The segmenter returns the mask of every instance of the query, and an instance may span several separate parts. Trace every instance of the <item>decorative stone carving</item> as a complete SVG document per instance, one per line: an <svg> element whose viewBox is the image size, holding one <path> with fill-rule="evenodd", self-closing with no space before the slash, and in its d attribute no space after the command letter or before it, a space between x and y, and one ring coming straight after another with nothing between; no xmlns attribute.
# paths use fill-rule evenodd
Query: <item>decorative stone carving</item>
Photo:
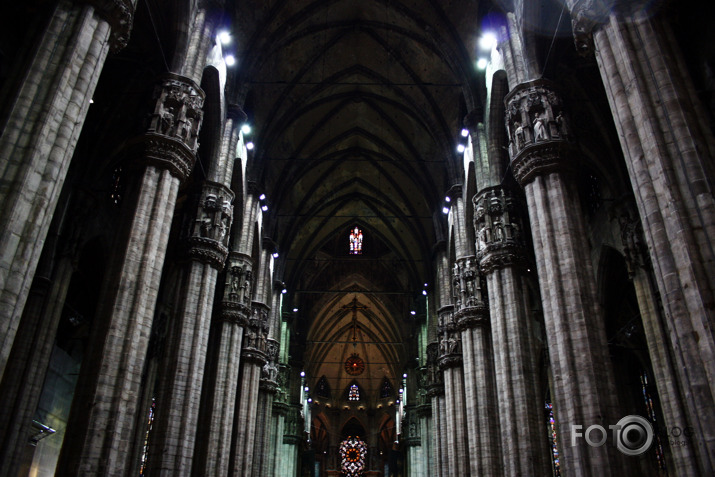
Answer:
<svg viewBox="0 0 715 477"><path fill-rule="evenodd" d="M647 246L644 241L642 229L639 221L633 220L628 212L624 212L619 218L621 237L625 259L627 265L629 276L632 279L638 269L642 269L647 265L649 260Z"/></svg>
<svg viewBox="0 0 715 477"><path fill-rule="evenodd" d="M443 394L444 392L444 382L443 375L439 367L438 359L439 357L439 342L434 342L427 345L427 363L426 370L427 396L430 397Z"/></svg>
<svg viewBox="0 0 715 477"><path fill-rule="evenodd" d="M563 108L562 103L552 84L548 80L540 79L517 85L506 97L506 127L510 138L509 151L515 178L523 185L531 180L537 175L553 170L560 170L570 166L569 159L573 147L571 143L572 138L567 115Z"/></svg>
<svg viewBox="0 0 715 477"><path fill-rule="evenodd" d="M497 269L509 266L520 266L526 263L524 242L523 225L519 212L524 206L513 192L507 190L500 186L483 190L472 198L475 212L474 221L477 254L482 272L487 274Z"/></svg>
<svg viewBox="0 0 715 477"><path fill-rule="evenodd" d="M94 7L97 14L111 26L110 48L113 54L122 50L128 43L133 22L134 6L132 0L87 0L87 2Z"/></svg>
<svg viewBox="0 0 715 477"><path fill-rule="evenodd" d="M267 360L263 365L261 372L261 376L259 384L259 389L271 393L275 393L279 387L278 380L279 371L278 364L278 358L280 347L279 343L276 340L270 339L266 341L266 356Z"/></svg>
<svg viewBox="0 0 715 477"><path fill-rule="evenodd" d="M438 362L440 369L461 365L462 361L461 332L459 333L454 313L454 308L451 304L441 308L438 312L439 357Z"/></svg>
<svg viewBox="0 0 715 477"><path fill-rule="evenodd" d="M197 139L203 116L202 110L205 94L192 80L170 73L155 90L154 97L155 101L155 108L150 120L148 132L162 135L179 141L187 147L194 154L198 147Z"/></svg>
<svg viewBox="0 0 715 477"><path fill-rule="evenodd" d="M472 256L468 256L456 260L453 269L453 285L452 290L455 302L455 309L458 313L461 309L477 307L484 307L486 300L486 288L482 282L482 278L479 273L476 257Z"/></svg>
<svg viewBox="0 0 715 477"><path fill-rule="evenodd" d="M574 0L571 7L572 26L575 44L576 49L580 55L585 56L593 52L593 30L598 26L606 22L609 14L616 0Z"/></svg>
<svg viewBox="0 0 715 477"><path fill-rule="evenodd" d="M270 308L263 304L258 302L254 302L252 308L251 316L249 320L248 325L244 331L244 336L242 356L244 360L252 361L261 366L268 362L268 333L269 329L268 320L268 315Z"/></svg>
<svg viewBox="0 0 715 477"><path fill-rule="evenodd" d="M217 183L205 181L202 193L202 199L199 203L197 215L190 232L189 242L190 246L189 252L192 257L199 260L206 261L217 268L222 269L228 253L229 230L231 225L233 209L232 203L234 198L233 191L222 185Z"/></svg>

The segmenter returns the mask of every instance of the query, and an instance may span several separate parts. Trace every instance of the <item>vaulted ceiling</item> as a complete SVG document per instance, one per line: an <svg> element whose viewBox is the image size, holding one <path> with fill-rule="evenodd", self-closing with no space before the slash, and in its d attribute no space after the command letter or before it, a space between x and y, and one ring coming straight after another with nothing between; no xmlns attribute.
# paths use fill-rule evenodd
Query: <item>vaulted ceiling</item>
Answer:
<svg viewBox="0 0 715 477"><path fill-rule="evenodd" d="M461 159L456 151L465 115L482 104L479 74L475 67L477 38L480 34L480 5L476 0L459 2L370 0L294 1L236 1L232 27L237 59L234 87L254 128L253 175L267 195L266 234L277 242L281 258L277 267L287 287L289 306L298 308L296 332L300 343L309 345L304 358L313 363L313 374L333 376L332 386L343 386L339 371L329 372L321 363L345 360L351 315L342 307L354 297L371 311L359 311L363 342L392 344L354 347L366 359L368 374L400 376L407 356L404 344L409 338L411 313L424 286L433 276L431 261L434 244L443 238L444 218L441 211L445 193L453 183L461 183ZM357 225L364 233L364 250L361 256L348 255L348 231ZM379 386L381 376L376 375L370 381Z"/></svg>

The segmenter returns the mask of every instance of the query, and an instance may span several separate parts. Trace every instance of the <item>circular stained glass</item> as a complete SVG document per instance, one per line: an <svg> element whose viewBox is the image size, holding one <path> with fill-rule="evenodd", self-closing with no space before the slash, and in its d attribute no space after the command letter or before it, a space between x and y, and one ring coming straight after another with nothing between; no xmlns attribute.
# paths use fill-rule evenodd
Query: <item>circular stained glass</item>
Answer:
<svg viewBox="0 0 715 477"><path fill-rule="evenodd" d="M341 467L343 472L350 477L362 476L365 466L367 448L366 444L357 437L350 436L350 437L342 442L339 449L342 464Z"/></svg>
<svg viewBox="0 0 715 477"><path fill-rule="evenodd" d="M345 362L345 369L348 374L355 376L362 374L365 368L365 364L363 360L357 354L353 353Z"/></svg>

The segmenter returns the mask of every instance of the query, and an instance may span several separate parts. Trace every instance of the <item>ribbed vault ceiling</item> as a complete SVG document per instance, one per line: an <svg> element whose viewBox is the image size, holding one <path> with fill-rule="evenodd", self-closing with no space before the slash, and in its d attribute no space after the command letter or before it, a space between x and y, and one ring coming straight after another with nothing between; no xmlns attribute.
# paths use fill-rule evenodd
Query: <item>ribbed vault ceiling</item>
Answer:
<svg viewBox="0 0 715 477"><path fill-rule="evenodd" d="M265 233L277 242L281 257L278 267L289 290L287 299L300 309L299 317L305 332L301 339L316 339L315 326L322 330L319 341L340 336L345 314L334 307L357 293L357 299L382 311L368 316L374 329L391 330L372 337L397 342L407 340L409 311L424 282L430 282L432 250L444 226L441 209L446 189L461 181L456 147L465 114L481 105L474 64L476 38L479 34L479 2L395 1L292 1L236 1L233 21L238 61L234 86L254 127L255 148L251 170L269 199ZM405 351L381 347L373 359L392 361L391 376L400 374L406 358ZM348 256L348 233L356 225L365 233L363 256ZM307 352L313 361L345 353L322 345Z"/></svg>

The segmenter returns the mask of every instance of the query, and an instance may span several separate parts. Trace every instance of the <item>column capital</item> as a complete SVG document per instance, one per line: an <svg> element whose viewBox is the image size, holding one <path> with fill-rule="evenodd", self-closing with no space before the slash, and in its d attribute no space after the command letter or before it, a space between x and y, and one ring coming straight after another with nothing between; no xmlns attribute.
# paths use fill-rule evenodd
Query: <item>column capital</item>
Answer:
<svg viewBox="0 0 715 477"><path fill-rule="evenodd" d="M617 0L569 0L568 3L571 14L574 39L576 49L580 55L585 56L593 52L593 30L600 25L606 22L609 14Z"/></svg>
<svg viewBox="0 0 715 477"><path fill-rule="evenodd" d="M236 104L228 104L226 113L228 118L232 119L238 123L242 123L247 121L247 116L242 107Z"/></svg>
<svg viewBox="0 0 715 477"><path fill-rule="evenodd" d="M190 175L196 160L195 154L198 147L198 134L203 118L203 105L205 94L197 84L190 79L173 73L166 73L154 89L154 110L149 119L149 125L146 133L135 141L144 159L150 164L168 170L182 182Z"/></svg>
<svg viewBox="0 0 715 477"><path fill-rule="evenodd" d="M520 210L525 210L525 205L518 195L502 186L484 189L473 197L474 215L474 223L476 239L477 253L481 270L485 274L489 274L496 270L511 266L522 266L526 264L526 250L524 244L524 226L520 214Z"/></svg>
<svg viewBox="0 0 715 477"><path fill-rule="evenodd" d="M205 181L203 185L197 211L196 217L190 229L189 244L189 254L193 259L204 262L220 270L223 268L228 252L229 233L232 222L234 193L227 187L221 184L209 181Z"/></svg>
<svg viewBox="0 0 715 477"><path fill-rule="evenodd" d="M462 310L468 308L486 308L487 297L485 292L486 288L483 283L483 278L479 272L478 263L475 256L459 257L454 263L452 275L452 293L455 300L454 310L458 313Z"/></svg>
<svg viewBox="0 0 715 477"><path fill-rule="evenodd" d="M506 112L505 120L509 138L509 151L513 173L518 182L523 186L539 175L572 168L572 136L568 118L560 96L552 82L544 79L538 79L517 85L505 98Z"/></svg>
<svg viewBox="0 0 715 477"><path fill-rule="evenodd" d="M231 251L228 256L227 270L227 274L224 291L223 302L224 307L231 309L232 308L245 310L246 317L250 316L251 312L251 303L253 275L252 276L253 261L250 256L236 251Z"/></svg>
<svg viewBox="0 0 715 477"><path fill-rule="evenodd" d="M133 23L133 17L135 9L135 3L131 0L84 0L84 2L92 6L100 17L108 23L111 27L110 46L112 53L116 53L122 50L128 43Z"/></svg>
<svg viewBox="0 0 715 477"><path fill-rule="evenodd" d="M462 349L461 336L459 332L455 318L454 305L448 305L439 309L438 314L439 353L438 358L439 370L441 370L462 365Z"/></svg>

